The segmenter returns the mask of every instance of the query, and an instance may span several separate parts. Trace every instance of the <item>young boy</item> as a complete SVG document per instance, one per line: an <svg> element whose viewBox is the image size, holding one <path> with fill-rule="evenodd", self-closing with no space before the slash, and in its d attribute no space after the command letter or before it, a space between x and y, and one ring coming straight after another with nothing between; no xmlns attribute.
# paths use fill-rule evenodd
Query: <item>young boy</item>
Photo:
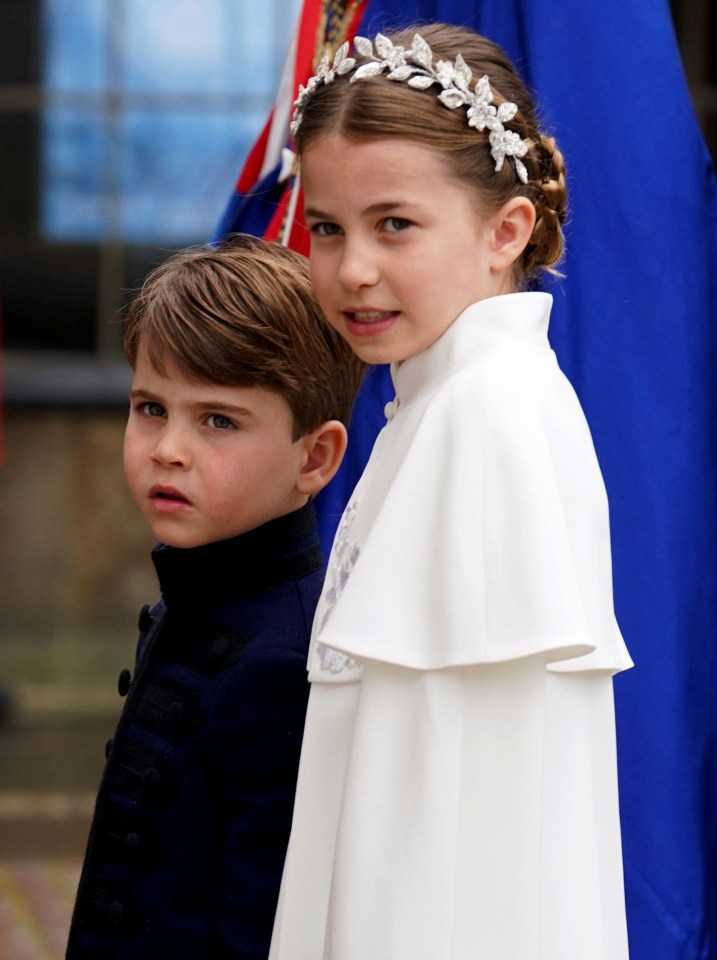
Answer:
<svg viewBox="0 0 717 960"><path fill-rule="evenodd" d="M139 650L134 678L123 670L118 687L127 700L108 753L75 906L66 957L123 960L242 958L256 960L267 956L291 818L307 697L306 661L311 624L322 581L322 562L311 498L330 481L346 448L346 423L364 367L323 318L314 299L303 258L275 244L238 236L219 248L192 249L173 256L151 275L127 315L124 344L134 375L124 451L125 470L131 494L159 542L153 553L163 601L141 613Z"/></svg>

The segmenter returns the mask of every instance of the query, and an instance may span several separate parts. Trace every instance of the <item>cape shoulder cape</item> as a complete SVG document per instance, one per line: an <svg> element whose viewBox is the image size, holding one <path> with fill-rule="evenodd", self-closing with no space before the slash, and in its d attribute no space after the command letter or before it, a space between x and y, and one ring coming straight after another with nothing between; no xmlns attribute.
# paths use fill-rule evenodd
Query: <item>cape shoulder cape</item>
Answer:
<svg viewBox="0 0 717 960"><path fill-rule="evenodd" d="M590 433L576 395L560 369L546 337L552 297L541 293L519 293L483 300L467 308L434 345L392 370L397 397L387 408L388 420L339 526L315 623L309 662L311 681L350 681L361 676L360 661L377 660L420 670L501 662L542 653L551 671L618 671L632 665L616 623L613 609L608 504Z"/></svg>

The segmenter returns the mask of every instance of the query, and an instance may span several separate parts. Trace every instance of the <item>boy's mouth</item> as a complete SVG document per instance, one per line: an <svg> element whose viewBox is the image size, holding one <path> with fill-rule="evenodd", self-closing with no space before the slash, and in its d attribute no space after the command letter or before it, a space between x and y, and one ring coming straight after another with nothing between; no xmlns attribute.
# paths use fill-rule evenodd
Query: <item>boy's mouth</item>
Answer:
<svg viewBox="0 0 717 960"><path fill-rule="evenodd" d="M149 500L156 506L161 509L164 507L170 509L174 509L191 506L190 501L179 491L174 488L165 486L154 485L149 492Z"/></svg>

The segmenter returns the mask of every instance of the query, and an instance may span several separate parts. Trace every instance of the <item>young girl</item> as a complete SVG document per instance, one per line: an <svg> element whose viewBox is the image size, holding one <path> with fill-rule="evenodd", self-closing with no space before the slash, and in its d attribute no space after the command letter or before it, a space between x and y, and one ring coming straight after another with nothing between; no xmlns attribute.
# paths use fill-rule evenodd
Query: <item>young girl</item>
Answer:
<svg viewBox="0 0 717 960"><path fill-rule="evenodd" d="M566 195L563 161L555 142L541 133L527 90L499 47L466 29L435 25L369 41L357 37L355 55L344 46L300 94L292 128L300 158L314 287L327 318L366 362L390 363L397 398L386 407L387 422L340 523L316 617L309 659L311 692L293 827L270 956L276 960L621 960L627 956L616 779L612 675L631 665L613 613L607 501L593 446L580 406L547 341L551 296L525 290L528 281L560 260Z"/></svg>

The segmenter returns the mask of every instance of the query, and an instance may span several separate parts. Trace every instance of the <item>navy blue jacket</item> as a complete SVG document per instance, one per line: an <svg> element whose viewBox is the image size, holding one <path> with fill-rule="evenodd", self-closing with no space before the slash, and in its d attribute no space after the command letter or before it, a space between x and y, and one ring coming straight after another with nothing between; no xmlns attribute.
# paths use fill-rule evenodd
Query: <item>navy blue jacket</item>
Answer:
<svg viewBox="0 0 717 960"><path fill-rule="evenodd" d="M139 652L134 678L125 670L120 676L120 693L127 696L100 787L66 951L68 960L211 960L217 958L266 959L289 833L308 691L306 661L311 624L322 581L321 555L312 505L241 536L194 549L157 548L153 551L163 602L141 615Z"/></svg>

